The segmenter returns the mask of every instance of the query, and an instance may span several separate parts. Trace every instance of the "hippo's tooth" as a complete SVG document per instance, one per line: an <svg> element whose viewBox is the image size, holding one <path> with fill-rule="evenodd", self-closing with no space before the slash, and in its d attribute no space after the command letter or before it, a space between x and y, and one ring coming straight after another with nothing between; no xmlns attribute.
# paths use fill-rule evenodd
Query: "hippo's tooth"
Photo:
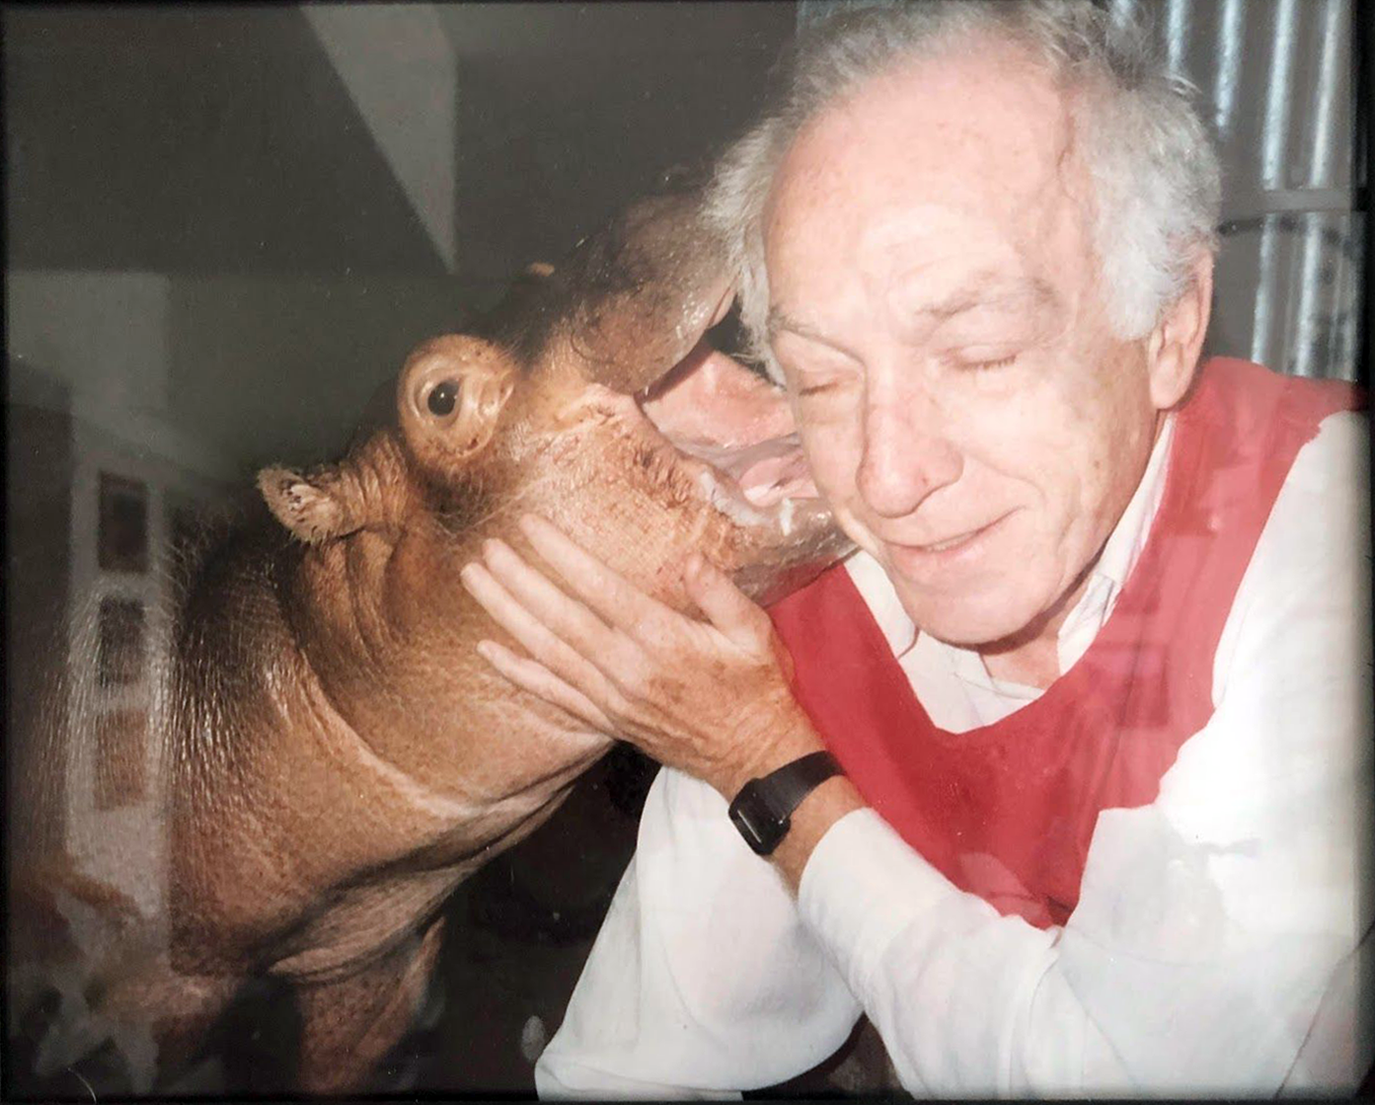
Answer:
<svg viewBox="0 0 1375 1105"><path fill-rule="evenodd" d="M772 522L770 516L753 508L742 495L734 494L727 488L723 487L710 470L699 473L699 484L706 495L711 506L739 525L755 527L768 525Z"/></svg>

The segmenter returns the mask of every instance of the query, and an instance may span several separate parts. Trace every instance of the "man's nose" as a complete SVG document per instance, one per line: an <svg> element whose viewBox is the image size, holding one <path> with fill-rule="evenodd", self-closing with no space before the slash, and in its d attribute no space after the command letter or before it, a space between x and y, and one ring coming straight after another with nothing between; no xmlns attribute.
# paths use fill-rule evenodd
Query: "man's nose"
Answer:
<svg viewBox="0 0 1375 1105"><path fill-rule="evenodd" d="M882 517L900 517L914 511L932 492L957 481L962 473L963 455L948 437L948 421L939 404L916 387L881 387L872 390L866 401L863 450L857 475L857 489L867 505Z"/></svg>

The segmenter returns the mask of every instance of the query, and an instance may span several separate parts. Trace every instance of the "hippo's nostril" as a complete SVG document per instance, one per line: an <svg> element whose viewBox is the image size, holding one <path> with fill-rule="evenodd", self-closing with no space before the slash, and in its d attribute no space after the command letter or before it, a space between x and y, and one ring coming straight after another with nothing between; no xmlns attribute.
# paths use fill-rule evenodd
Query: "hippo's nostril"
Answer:
<svg viewBox="0 0 1375 1105"><path fill-rule="evenodd" d="M436 415L443 416L450 414L455 407L459 385L456 381L446 380L440 383L430 392L427 402L429 410Z"/></svg>

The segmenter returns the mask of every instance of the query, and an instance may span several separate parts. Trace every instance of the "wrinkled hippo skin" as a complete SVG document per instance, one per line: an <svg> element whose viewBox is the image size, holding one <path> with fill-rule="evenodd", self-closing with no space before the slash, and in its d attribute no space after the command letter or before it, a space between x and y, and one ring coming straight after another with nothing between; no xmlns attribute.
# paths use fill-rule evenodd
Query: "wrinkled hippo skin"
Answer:
<svg viewBox="0 0 1375 1105"><path fill-rule="evenodd" d="M686 608L679 577L686 554L699 548L763 602L803 583L847 548L816 499L807 497L786 405L772 388L699 341L731 299L720 251L689 192L644 200L554 269L536 265L471 332L430 339L411 354L398 377L394 420L359 437L342 462L307 472L269 467L257 481L276 524L240 530L206 550L179 599L165 701L168 939L108 995L116 1017L149 1019L163 1072L187 1055L248 979L270 977L291 984L300 1014L298 1086L319 1093L359 1088L415 1015L441 940L440 905L463 878L539 826L612 741L504 682L473 651L477 639L501 634L458 583L459 570L496 534L533 557L514 522L536 510L667 604Z"/></svg>

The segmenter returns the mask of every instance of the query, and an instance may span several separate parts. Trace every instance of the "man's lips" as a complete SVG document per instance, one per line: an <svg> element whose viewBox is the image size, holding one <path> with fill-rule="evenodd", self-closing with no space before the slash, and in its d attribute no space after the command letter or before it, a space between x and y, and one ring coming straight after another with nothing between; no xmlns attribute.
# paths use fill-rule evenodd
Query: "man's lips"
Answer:
<svg viewBox="0 0 1375 1105"><path fill-rule="evenodd" d="M977 556L986 545L988 540L1007 518L1016 512L1010 510L982 526L931 542L915 543L880 538L895 559L924 567L937 567L954 564Z"/></svg>

